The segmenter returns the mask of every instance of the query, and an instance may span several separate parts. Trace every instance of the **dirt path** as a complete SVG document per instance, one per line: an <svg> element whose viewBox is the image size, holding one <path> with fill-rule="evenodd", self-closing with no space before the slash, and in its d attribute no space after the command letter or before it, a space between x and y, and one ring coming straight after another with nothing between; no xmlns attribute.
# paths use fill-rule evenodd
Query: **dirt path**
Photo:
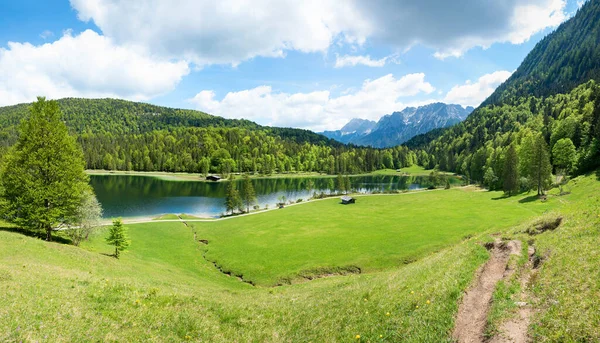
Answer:
<svg viewBox="0 0 600 343"><path fill-rule="evenodd" d="M507 321L502 324L499 329L499 333L490 340L489 343L525 343L529 342L528 335L527 333L532 316L534 312L528 302L527 288L531 277L536 271L533 267L532 257L535 252L534 248L530 246L528 250L529 260L527 263L525 275L521 279L521 289L520 300L517 304L519 307L518 316Z"/></svg>
<svg viewBox="0 0 600 343"><path fill-rule="evenodd" d="M466 293L461 304L460 304L453 334L454 339L460 343L475 343L484 341L484 332L493 292L497 283L504 277L507 272L507 263L511 254L520 254L521 246L521 242L517 241L504 242L496 241L491 248L491 257L478 274L477 281Z"/></svg>

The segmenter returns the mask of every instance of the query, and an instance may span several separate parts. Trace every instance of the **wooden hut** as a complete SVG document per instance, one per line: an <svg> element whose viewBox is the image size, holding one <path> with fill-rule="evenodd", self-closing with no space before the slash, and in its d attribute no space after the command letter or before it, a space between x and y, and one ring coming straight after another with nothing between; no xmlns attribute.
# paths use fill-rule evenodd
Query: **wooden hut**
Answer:
<svg viewBox="0 0 600 343"><path fill-rule="evenodd" d="M216 175L210 175L206 177L206 180L209 181L220 181L221 179L221 177Z"/></svg>
<svg viewBox="0 0 600 343"><path fill-rule="evenodd" d="M353 198L349 196L343 196L342 198L341 196L342 204L346 205L347 204L354 204L356 200Z"/></svg>

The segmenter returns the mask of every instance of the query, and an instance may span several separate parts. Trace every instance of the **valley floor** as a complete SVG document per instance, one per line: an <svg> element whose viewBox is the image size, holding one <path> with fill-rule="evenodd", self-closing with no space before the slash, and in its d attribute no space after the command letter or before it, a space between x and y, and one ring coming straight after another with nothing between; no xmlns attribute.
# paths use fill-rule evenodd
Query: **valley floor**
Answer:
<svg viewBox="0 0 600 343"><path fill-rule="evenodd" d="M517 240L535 248L536 272L525 285L520 284L528 259L513 258L509 264L515 273L496 284L484 332L489 337L499 334L505 322L518 315L522 296L527 295L527 306L534 308L527 334L535 342L599 341L600 337L600 273L597 268L600 257L600 183L595 175L573 179L571 195L552 195L543 203L526 194L505 199L499 192L471 192L461 189L407 195L360 197L355 205L343 206L333 199L217 222L154 222L128 225L132 244L119 261L110 256L112 249L103 242L103 231L81 248L29 238L8 228L0 231L0 341L203 341L274 342L345 341L432 342L451 341L458 309L465 290L477 279L477 272L490 256L484 245L488 242ZM538 231L540 221L551 221L561 216L561 225L554 230Z"/></svg>

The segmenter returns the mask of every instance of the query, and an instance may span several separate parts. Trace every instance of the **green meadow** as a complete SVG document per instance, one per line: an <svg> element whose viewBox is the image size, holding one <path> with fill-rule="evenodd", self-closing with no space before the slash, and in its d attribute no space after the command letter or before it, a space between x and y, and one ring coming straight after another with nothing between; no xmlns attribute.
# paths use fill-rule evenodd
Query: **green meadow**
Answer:
<svg viewBox="0 0 600 343"><path fill-rule="evenodd" d="M528 194L507 198L498 193L471 188L359 197L355 205L341 206L338 199L316 201L258 214L211 222L153 222L127 226L132 243L119 260L109 256L113 249L104 243L102 230L81 248L58 243L49 243L5 228L0 234L0 341L97 341L296 342L430 342L450 341L456 312L463 292L473 280L476 271L490 256L480 243L492 240L491 234L532 240L544 258L533 288L541 310L536 314L532 332L537 341L592 341L600 338L598 313L599 205L600 183L594 175L574 180L571 195L549 197L547 202L534 201ZM555 231L543 233L532 238L521 232L537 216L563 215L566 223ZM327 275L345 271L348 266L360 267L361 274ZM504 306L499 316L511 316L513 309ZM230 277L218 270L213 263L234 274ZM197 239L208 239L208 246L194 241L194 233ZM258 286L238 280L236 274Z"/></svg>
<svg viewBox="0 0 600 343"><path fill-rule="evenodd" d="M407 193L399 195L358 196L355 204L341 206L339 198L332 198L284 208L262 214L206 223L190 223L197 231L198 237L209 241L206 254L207 259L216 263L224 270L261 286L271 286L316 277L322 274L334 274L354 271L371 272L402 266L479 233L506 228L553 208L557 203L552 199L546 203L536 202L521 202L523 197L504 199L501 192L480 191L474 187L456 189Z"/></svg>

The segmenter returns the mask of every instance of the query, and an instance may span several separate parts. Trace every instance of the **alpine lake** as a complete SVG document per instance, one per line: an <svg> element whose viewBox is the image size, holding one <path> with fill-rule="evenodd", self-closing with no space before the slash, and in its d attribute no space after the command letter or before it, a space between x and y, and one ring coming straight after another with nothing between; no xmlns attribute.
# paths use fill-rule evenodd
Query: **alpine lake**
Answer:
<svg viewBox="0 0 600 343"><path fill-rule="evenodd" d="M195 216L213 218L221 216L225 211L225 196L227 185L230 181L209 182L199 177L199 181L171 181L149 176L127 175L90 175L90 182L104 211L103 218L155 217L165 214L187 214ZM251 179L256 193L256 204L261 208L274 208L283 195L287 203L305 201L318 194L332 195L335 191L335 177L324 176L322 177L295 177L257 178ZM393 193L426 188L431 186L428 176L374 175L350 177L352 193L369 194L376 193ZM462 181L457 177L449 177L451 185L459 185ZM237 188L241 188L242 180L235 180Z"/></svg>

